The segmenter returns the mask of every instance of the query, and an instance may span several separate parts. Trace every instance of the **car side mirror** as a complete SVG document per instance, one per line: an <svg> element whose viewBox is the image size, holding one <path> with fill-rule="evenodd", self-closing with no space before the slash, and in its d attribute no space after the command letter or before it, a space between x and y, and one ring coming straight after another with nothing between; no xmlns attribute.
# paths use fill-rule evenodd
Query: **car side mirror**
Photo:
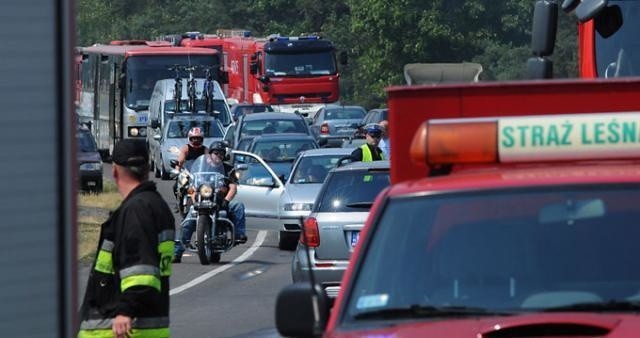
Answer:
<svg viewBox="0 0 640 338"><path fill-rule="evenodd" d="M346 66L348 63L348 56L346 51L341 51L339 54L339 62L342 66Z"/></svg>
<svg viewBox="0 0 640 338"><path fill-rule="evenodd" d="M317 285L314 286L310 283L294 283L283 288L278 295L276 301L276 327L278 331L282 336L291 337L313 337L320 336L324 330L329 316L330 305L325 292Z"/></svg>
<svg viewBox="0 0 640 338"><path fill-rule="evenodd" d="M229 82L229 78L228 73L229 72L220 70L219 73L219 82L222 84L228 84Z"/></svg>

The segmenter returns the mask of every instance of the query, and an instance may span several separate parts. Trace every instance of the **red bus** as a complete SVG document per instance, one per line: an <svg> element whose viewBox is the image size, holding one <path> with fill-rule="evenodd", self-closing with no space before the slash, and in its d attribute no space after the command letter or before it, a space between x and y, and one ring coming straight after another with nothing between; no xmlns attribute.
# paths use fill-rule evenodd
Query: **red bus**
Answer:
<svg viewBox="0 0 640 338"><path fill-rule="evenodd" d="M148 105L154 85L159 79L176 78L176 71L171 68L176 65L185 66L196 66L194 77L205 77L205 68L220 69L221 61L219 53L215 50L199 48L173 47L170 43L161 41L139 41L114 41L107 45L97 45L79 48L82 59L80 75L81 92L77 111L80 119L91 121L93 131L101 153L107 156L111 153L114 143L123 138L133 138L146 139L148 118ZM213 71L214 80L219 80L221 72Z"/></svg>

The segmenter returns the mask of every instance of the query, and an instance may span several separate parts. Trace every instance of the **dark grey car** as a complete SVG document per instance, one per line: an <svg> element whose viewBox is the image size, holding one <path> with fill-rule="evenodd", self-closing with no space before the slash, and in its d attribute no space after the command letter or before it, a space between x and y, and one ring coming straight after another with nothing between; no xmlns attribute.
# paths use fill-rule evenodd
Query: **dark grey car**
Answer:
<svg viewBox="0 0 640 338"><path fill-rule="evenodd" d="M329 106L320 109L315 116L310 127L320 146L333 146L340 147L343 141L352 136L359 126L366 113L365 108L358 106Z"/></svg>
<svg viewBox="0 0 640 338"><path fill-rule="evenodd" d="M257 114L242 115L236 123L230 126L224 139L231 145L231 148L239 150L247 150L251 139L262 134L278 134L299 133L312 135L304 118L298 114L274 112L265 112Z"/></svg>
<svg viewBox="0 0 640 338"><path fill-rule="evenodd" d="M372 204L377 195L390 184L389 161L374 161L372 162L355 162L331 170L324 183L311 212L305 220L304 227L306 244L299 243L292 262L292 277L294 282L309 281L309 268L307 257L307 248L316 282L322 285L330 297L335 297L338 293L341 279L368 215Z"/></svg>

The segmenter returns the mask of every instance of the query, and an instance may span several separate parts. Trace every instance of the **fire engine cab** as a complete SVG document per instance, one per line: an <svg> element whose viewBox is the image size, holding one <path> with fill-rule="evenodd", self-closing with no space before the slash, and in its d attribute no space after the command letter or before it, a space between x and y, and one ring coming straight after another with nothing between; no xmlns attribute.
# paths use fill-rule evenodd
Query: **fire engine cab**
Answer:
<svg viewBox="0 0 640 338"><path fill-rule="evenodd" d="M640 104L609 91L609 86L637 92L640 81L606 82L595 81L575 93L567 81L557 88L544 88L536 81L507 86L503 84L453 86L457 104L446 105L452 99L430 93L441 87L396 88L388 89L393 132L406 131L410 122L403 122L409 110L423 110L409 142L392 144L400 149L393 154L392 171L415 166L423 177L412 179L397 173L394 184L377 196L341 284L342 288L331 312L326 298L316 286L300 284L288 287L279 294L276 309L276 325L283 336L368 337L635 337L640 330L640 264L637 260L640 210ZM535 96L543 93L558 100L524 108L510 96L526 93ZM585 91L595 96L606 93L616 96L605 105L584 105L595 98L585 96ZM484 106L466 106L467 100L484 101ZM492 95L502 95L503 102L486 100Z"/></svg>

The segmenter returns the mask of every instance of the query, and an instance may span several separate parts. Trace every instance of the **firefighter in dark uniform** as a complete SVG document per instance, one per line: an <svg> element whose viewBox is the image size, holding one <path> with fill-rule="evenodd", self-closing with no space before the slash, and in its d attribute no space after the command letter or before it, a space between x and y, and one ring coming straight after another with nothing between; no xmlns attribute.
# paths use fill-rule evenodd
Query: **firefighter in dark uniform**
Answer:
<svg viewBox="0 0 640 338"><path fill-rule="evenodd" d="M382 136L383 128L378 124L373 123L365 126L366 138L366 143L357 148L352 152L350 156L352 161L360 161L367 162L371 161L384 160L384 155L382 151L378 146Z"/></svg>
<svg viewBox="0 0 640 338"><path fill-rule="evenodd" d="M155 183L148 181L149 165L145 142L129 139L125 139L116 144L113 151L113 161L112 174L119 191L124 200L101 227L97 256L90 273L80 314L81 322L78 337L169 337L169 281L174 245L174 220L171 210L158 192Z"/></svg>
<svg viewBox="0 0 640 338"><path fill-rule="evenodd" d="M180 148L180 153L178 157L178 163L176 167L178 171L183 167L186 161L192 161L196 159L203 154L207 153L207 149L203 144L204 139L204 135L200 127L194 127L189 130L188 135L188 143Z"/></svg>

